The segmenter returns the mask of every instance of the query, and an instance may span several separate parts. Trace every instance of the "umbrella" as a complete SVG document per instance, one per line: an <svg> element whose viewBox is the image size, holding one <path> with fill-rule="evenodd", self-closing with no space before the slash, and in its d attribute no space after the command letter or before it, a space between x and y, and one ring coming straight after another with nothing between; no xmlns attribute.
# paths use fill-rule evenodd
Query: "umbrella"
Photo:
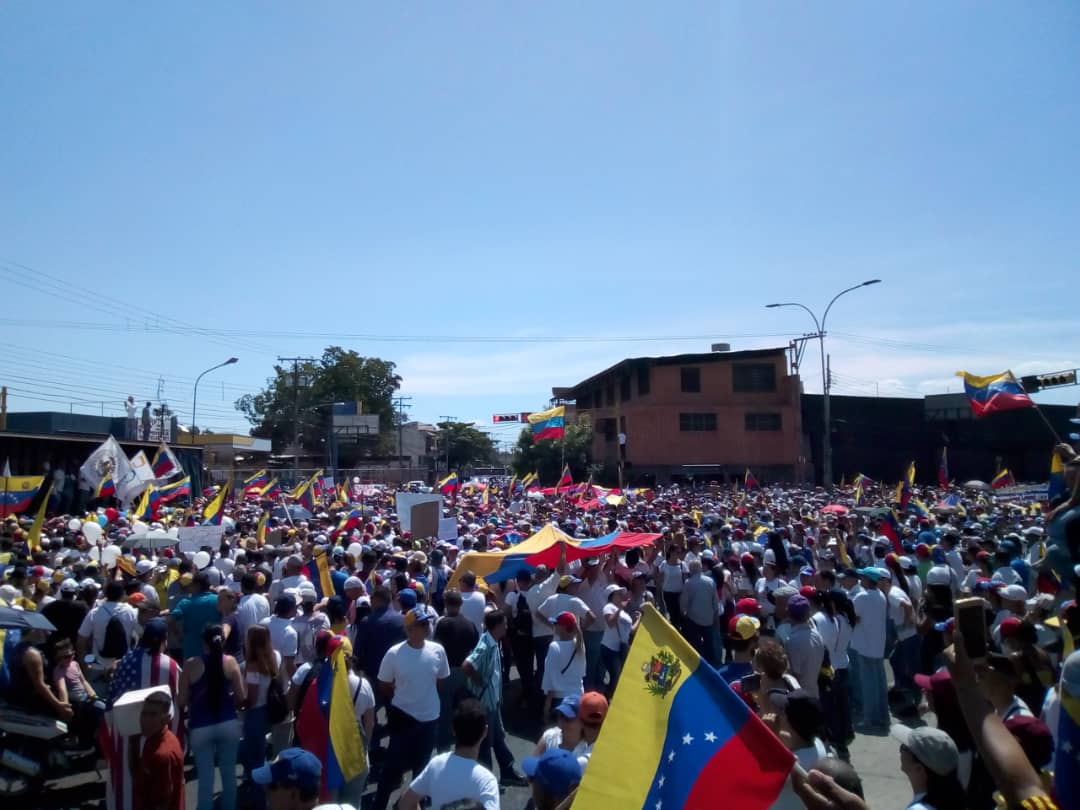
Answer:
<svg viewBox="0 0 1080 810"><path fill-rule="evenodd" d="M308 520L312 517L312 513L308 510L298 505L290 505L286 506L280 506L274 507L271 511L271 517L282 519L291 519L293 521L304 521Z"/></svg>
<svg viewBox="0 0 1080 810"><path fill-rule="evenodd" d="M887 507L857 507L854 512L871 517L885 517L890 514L891 510Z"/></svg>
<svg viewBox="0 0 1080 810"><path fill-rule="evenodd" d="M28 630L38 629L50 632L55 631L57 627L41 614L35 611L28 611L7 607L0 606L0 627L7 628L16 628Z"/></svg>
<svg viewBox="0 0 1080 810"><path fill-rule="evenodd" d="M849 511L848 507L840 504L831 504L822 508L820 512L841 515L846 515Z"/></svg>
<svg viewBox="0 0 1080 810"><path fill-rule="evenodd" d="M971 480L964 483L963 487L967 489L971 489L985 491L991 490L991 486L985 482L980 480Z"/></svg>

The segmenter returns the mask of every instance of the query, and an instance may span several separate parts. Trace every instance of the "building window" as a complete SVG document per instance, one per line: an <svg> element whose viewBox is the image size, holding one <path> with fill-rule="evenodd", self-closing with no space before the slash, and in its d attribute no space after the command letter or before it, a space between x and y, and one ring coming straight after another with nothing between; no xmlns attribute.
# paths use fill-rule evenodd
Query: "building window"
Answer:
<svg viewBox="0 0 1080 810"><path fill-rule="evenodd" d="M686 432L709 431L717 431L717 418L715 413L680 413L679 418L680 431Z"/></svg>
<svg viewBox="0 0 1080 810"><path fill-rule="evenodd" d="M776 367L772 364L737 363L733 365L733 389L735 393L772 392L776 390Z"/></svg>
<svg viewBox="0 0 1080 810"><path fill-rule="evenodd" d="M615 388L613 384L606 386L606 405L609 407L614 406L615 402Z"/></svg>
<svg viewBox="0 0 1080 810"><path fill-rule="evenodd" d="M637 387L639 396L644 396L649 394L650 390L650 370L648 366L642 366L637 369Z"/></svg>
<svg viewBox="0 0 1080 810"><path fill-rule="evenodd" d="M680 369L681 373L681 391L685 393L700 393L701 389L700 369L695 367L685 367Z"/></svg>
<svg viewBox="0 0 1080 810"><path fill-rule="evenodd" d="M625 402L631 399L631 378L628 376L624 376L620 378L620 401Z"/></svg>
<svg viewBox="0 0 1080 810"><path fill-rule="evenodd" d="M781 431L782 423L781 413L745 413L745 431Z"/></svg>

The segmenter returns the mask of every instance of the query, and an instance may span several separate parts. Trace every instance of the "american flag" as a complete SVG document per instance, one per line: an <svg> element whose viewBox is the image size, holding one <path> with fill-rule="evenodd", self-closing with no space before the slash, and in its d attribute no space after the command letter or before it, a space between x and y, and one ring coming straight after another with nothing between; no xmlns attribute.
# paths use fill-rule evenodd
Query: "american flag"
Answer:
<svg viewBox="0 0 1080 810"><path fill-rule="evenodd" d="M133 805L131 769L129 759L130 754L128 742L130 738L118 734L112 727L112 706L117 699L127 692L167 684L174 702L171 730L179 737L183 747L182 730L179 712L175 707L181 669L178 663L169 656L139 647L127 653L118 665L110 685L107 704L110 710L104 715L99 732L99 741L108 766L107 790L106 792L108 810L137 810Z"/></svg>

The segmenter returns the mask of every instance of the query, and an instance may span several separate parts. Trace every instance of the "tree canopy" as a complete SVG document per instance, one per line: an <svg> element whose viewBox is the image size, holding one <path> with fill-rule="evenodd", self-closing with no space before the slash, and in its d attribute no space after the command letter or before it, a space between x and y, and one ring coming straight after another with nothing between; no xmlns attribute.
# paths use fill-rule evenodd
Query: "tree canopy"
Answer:
<svg viewBox="0 0 1080 810"><path fill-rule="evenodd" d="M570 467L575 480L586 480L590 472L591 458L592 428L589 421L566 425L564 440L542 440L538 442L533 440L531 428L527 427L523 429L513 450L512 467L515 474L521 476L536 471L545 485L553 485L561 475L565 441L565 461Z"/></svg>
<svg viewBox="0 0 1080 810"><path fill-rule="evenodd" d="M328 434L332 417L332 404L338 402L361 402L364 413L379 415L379 436L370 451L381 454L391 451L396 440L393 401L394 392L400 387L401 379L395 372L395 363L377 358L368 358L337 346L331 346L314 362L300 362L295 370L292 365L274 365L274 374L261 392L240 398L235 404L253 426L252 436L271 439L275 448L290 446L294 438L295 425L299 425L301 448L317 453Z"/></svg>
<svg viewBox="0 0 1080 810"><path fill-rule="evenodd" d="M490 435L478 429L472 423L456 422L444 422L437 425L438 451L440 458L449 460L449 469L463 472L472 465L490 462L495 454L495 445Z"/></svg>

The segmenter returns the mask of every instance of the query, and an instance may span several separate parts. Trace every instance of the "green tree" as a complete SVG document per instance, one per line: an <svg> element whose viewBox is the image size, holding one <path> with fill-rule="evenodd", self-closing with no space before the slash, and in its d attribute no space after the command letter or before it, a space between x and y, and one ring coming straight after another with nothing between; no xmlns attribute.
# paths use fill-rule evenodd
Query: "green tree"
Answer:
<svg viewBox="0 0 1080 810"><path fill-rule="evenodd" d="M490 435L478 429L472 423L454 422L444 422L438 424L437 442L440 459L449 459L449 469L463 473L472 465L490 462L495 454L495 445Z"/></svg>
<svg viewBox="0 0 1080 810"><path fill-rule="evenodd" d="M513 450L512 467L515 475L522 476L534 471L539 474L541 482L549 486L557 481L561 473L565 447L565 461L570 467L575 481L586 480L591 470L591 457L592 431L591 422L583 421L566 426L564 440L542 440L538 442L533 440L531 428L526 427L522 431Z"/></svg>
<svg viewBox="0 0 1080 810"><path fill-rule="evenodd" d="M240 398L235 404L253 426L250 435L271 439L275 448L292 445L295 433L299 431L301 447L317 453L329 432L333 402L362 402L363 412L379 416L380 432L370 451L380 454L390 452L396 443L394 412L392 399L401 382L393 362L375 358L366 358L353 351L334 346L326 348L318 361L301 363L296 367L275 364L274 373L261 392Z"/></svg>

